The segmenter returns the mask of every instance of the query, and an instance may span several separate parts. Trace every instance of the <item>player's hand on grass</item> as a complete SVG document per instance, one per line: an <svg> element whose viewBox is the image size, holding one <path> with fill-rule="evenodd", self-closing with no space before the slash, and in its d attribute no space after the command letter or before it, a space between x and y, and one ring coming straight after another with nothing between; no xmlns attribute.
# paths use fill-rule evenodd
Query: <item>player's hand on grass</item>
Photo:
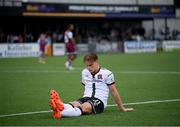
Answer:
<svg viewBox="0 0 180 127"><path fill-rule="evenodd" d="M126 112L130 112L135 110L132 108L122 108L121 111Z"/></svg>

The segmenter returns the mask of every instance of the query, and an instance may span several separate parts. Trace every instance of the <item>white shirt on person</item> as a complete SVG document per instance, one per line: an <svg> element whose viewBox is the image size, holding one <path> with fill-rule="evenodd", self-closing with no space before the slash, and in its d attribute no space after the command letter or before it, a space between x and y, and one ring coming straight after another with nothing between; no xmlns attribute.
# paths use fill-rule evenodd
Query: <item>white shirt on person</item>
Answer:
<svg viewBox="0 0 180 127"><path fill-rule="evenodd" d="M82 72L82 84L83 84L85 88L83 97L94 97L99 99L104 103L104 107L108 106L107 105L108 98L109 94L109 89L108 85L111 85L115 83L114 78L114 76L112 72L107 69L103 68L100 68L98 72L94 75L90 73L88 69L84 69Z"/></svg>
<svg viewBox="0 0 180 127"><path fill-rule="evenodd" d="M66 31L65 32L64 37L64 41L65 43L69 43L70 39L74 38L73 37L73 35L72 31L68 30Z"/></svg>

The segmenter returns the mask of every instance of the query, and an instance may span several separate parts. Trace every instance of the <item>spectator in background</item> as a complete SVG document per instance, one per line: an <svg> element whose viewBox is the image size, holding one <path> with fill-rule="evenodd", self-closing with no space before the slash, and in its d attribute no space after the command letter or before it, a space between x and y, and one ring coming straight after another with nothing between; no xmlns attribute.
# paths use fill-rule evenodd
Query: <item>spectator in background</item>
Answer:
<svg viewBox="0 0 180 127"><path fill-rule="evenodd" d="M4 33L2 32L0 32L0 42L4 42L2 43L6 42L6 37Z"/></svg>
<svg viewBox="0 0 180 127"><path fill-rule="evenodd" d="M8 34L7 37L7 41L5 42L12 43L13 43L13 35L12 34Z"/></svg>
<svg viewBox="0 0 180 127"><path fill-rule="evenodd" d="M72 68L72 63L75 59L76 58L75 45L75 40L73 36L73 32L72 31L74 30L74 26L73 24L69 24L66 31L65 30L64 36L64 40L66 48L67 56L67 61L65 63L65 67L69 70L74 70L73 66Z"/></svg>
<svg viewBox="0 0 180 127"><path fill-rule="evenodd" d="M18 43L19 41L19 36L18 35L14 35L13 38L13 43Z"/></svg>
<svg viewBox="0 0 180 127"><path fill-rule="evenodd" d="M172 38L173 40L177 40L179 32L177 29L173 29L172 32Z"/></svg>
<svg viewBox="0 0 180 127"><path fill-rule="evenodd" d="M23 43L24 41L22 34L19 34L18 37L18 43Z"/></svg>
<svg viewBox="0 0 180 127"><path fill-rule="evenodd" d="M163 37L163 39L168 40L169 39L170 31L169 27L167 26L162 26L161 30L160 28L160 33Z"/></svg>
<svg viewBox="0 0 180 127"><path fill-rule="evenodd" d="M31 32L29 32L26 34L25 35L26 42L33 42L34 40L34 38Z"/></svg>
<svg viewBox="0 0 180 127"><path fill-rule="evenodd" d="M48 43L46 38L46 34L42 33L41 34L38 40L39 47L40 55L39 59L39 63L41 63L45 64L45 52L46 44Z"/></svg>

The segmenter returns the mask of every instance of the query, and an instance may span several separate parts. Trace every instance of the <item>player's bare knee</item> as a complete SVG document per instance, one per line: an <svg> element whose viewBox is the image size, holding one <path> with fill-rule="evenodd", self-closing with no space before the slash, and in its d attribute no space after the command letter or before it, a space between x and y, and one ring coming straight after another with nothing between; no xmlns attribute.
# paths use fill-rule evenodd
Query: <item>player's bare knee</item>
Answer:
<svg viewBox="0 0 180 127"><path fill-rule="evenodd" d="M92 107L90 103L86 103L82 104L82 108L81 106L83 113L87 114L91 114L92 112Z"/></svg>

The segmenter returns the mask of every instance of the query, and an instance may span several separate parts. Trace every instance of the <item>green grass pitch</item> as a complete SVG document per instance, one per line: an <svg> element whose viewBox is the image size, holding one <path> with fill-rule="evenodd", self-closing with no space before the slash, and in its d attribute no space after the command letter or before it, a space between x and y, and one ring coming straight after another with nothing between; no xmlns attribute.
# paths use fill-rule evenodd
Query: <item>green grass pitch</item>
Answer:
<svg viewBox="0 0 180 127"><path fill-rule="evenodd" d="M0 61L0 126L72 126L70 125L79 126L180 126L180 101L158 103L129 105L126 107L133 107L136 111L127 113L121 112L115 107L107 107L104 112L104 113L96 115L86 115L74 118L63 118L59 120L54 120L52 117L50 112L37 114L1 117L4 115L51 110L48 104L49 98L49 92L51 89L55 89L59 92L61 97L64 102L68 102L81 97L83 93L83 88L81 84L81 71L84 67L82 60L83 60L83 55L79 55L74 64L75 70L70 72L64 68L65 56L55 57L46 57L46 64L42 64L38 63L38 58L1 58ZM101 66L109 69L114 72L116 84L124 103L144 102L158 100L165 100L180 99L180 52L173 52L169 53L141 54L99 54L99 59ZM108 103L109 104L115 104L110 94Z"/></svg>

